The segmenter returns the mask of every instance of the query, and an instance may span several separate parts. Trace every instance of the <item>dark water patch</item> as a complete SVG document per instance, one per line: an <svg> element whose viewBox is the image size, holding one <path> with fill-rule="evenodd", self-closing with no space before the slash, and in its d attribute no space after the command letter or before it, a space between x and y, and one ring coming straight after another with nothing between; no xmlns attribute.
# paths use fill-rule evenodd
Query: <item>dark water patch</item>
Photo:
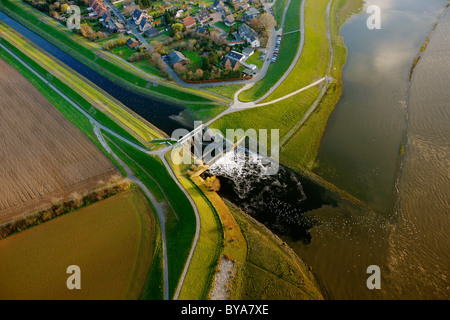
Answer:
<svg viewBox="0 0 450 320"><path fill-rule="evenodd" d="M232 156L226 156L210 168L205 175L214 175L219 178L221 184L220 195L233 203L277 234L282 236L286 236L295 241L301 241L306 244L311 243L311 235L309 231L314 225L314 221L305 216L306 212L325 206L337 206L337 196L330 191L324 188L284 166L280 166L278 173L274 175L265 175L261 173L261 162L254 156L244 163L234 163Z"/></svg>

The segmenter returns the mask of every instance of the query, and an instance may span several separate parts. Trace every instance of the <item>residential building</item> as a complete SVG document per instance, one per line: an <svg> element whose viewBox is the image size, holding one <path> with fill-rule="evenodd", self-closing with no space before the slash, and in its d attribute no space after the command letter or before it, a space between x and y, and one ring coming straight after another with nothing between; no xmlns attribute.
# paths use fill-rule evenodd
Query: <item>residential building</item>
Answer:
<svg viewBox="0 0 450 320"><path fill-rule="evenodd" d="M246 48L241 52L246 56L249 57L254 54L255 50L254 48L248 47Z"/></svg>
<svg viewBox="0 0 450 320"><path fill-rule="evenodd" d="M241 65L239 61L237 60L232 59L227 56L224 60L223 64L226 69L230 69L234 70L238 69Z"/></svg>
<svg viewBox="0 0 450 320"><path fill-rule="evenodd" d="M147 15L144 12L136 8L132 15L132 18L134 22L138 25L140 25L142 18L143 18Z"/></svg>
<svg viewBox="0 0 450 320"><path fill-rule="evenodd" d="M250 46L254 48L260 46L260 42L258 38L257 33L247 25L246 24L242 24L238 29L238 31L241 37L246 41L247 41Z"/></svg>
<svg viewBox="0 0 450 320"><path fill-rule="evenodd" d="M150 38L154 37L160 33L161 32L157 29L152 27L153 28L148 29L145 31L145 35L149 38Z"/></svg>
<svg viewBox="0 0 450 320"><path fill-rule="evenodd" d="M200 23L206 23L211 17L208 11L205 7L202 7L202 8L199 12L196 17L196 20Z"/></svg>
<svg viewBox="0 0 450 320"><path fill-rule="evenodd" d="M183 63L188 61L188 60L181 52L177 51L173 51L169 53L168 56L170 63L172 66L179 62Z"/></svg>
<svg viewBox="0 0 450 320"><path fill-rule="evenodd" d="M148 17L143 17L141 20L140 25L139 23L139 28L141 32L145 32L147 30L152 28L152 19Z"/></svg>
<svg viewBox="0 0 450 320"><path fill-rule="evenodd" d="M258 17L260 13L256 8L252 7L245 11L245 19L249 21L253 19Z"/></svg>
<svg viewBox="0 0 450 320"><path fill-rule="evenodd" d="M130 38L127 41L127 45L130 49L134 48L139 45L139 42L134 39Z"/></svg>
<svg viewBox="0 0 450 320"><path fill-rule="evenodd" d="M182 20L184 25L186 28L187 29L192 28L196 25L196 21L195 20L192 16L189 16L187 17Z"/></svg>
<svg viewBox="0 0 450 320"><path fill-rule="evenodd" d="M108 32L113 33L123 31L125 30L124 25L118 22L116 19L109 16L104 20L103 24L107 30Z"/></svg>
<svg viewBox="0 0 450 320"><path fill-rule="evenodd" d="M207 30L203 27L202 26L198 26L196 30L196 32L200 33L201 34L205 34Z"/></svg>
<svg viewBox="0 0 450 320"><path fill-rule="evenodd" d="M247 3L240 3L239 5L239 9L241 10L245 10L249 8L251 6Z"/></svg>
<svg viewBox="0 0 450 320"><path fill-rule="evenodd" d="M246 58L246 56L241 53L240 53L236 51L232 50L226 55L226 59L227 58L241 62L245 60Z"/></svg>
<svg viewBox="0 0 450 320"><path fill-rule="evenodd" d="M225 16L224 21L223 19L224 24L228 26L229 27L230 27L237 23L236 22L234 17L231 13L230 15Z"/></svg>
<svg viewBox="0 0 450 320"><path fill-rule="evenodd" d="M101 0L90 0L89 2L89 6L93 9L98 16L101 17L106 13L107 14L109 14L109 12L106 7Z"/></svg>

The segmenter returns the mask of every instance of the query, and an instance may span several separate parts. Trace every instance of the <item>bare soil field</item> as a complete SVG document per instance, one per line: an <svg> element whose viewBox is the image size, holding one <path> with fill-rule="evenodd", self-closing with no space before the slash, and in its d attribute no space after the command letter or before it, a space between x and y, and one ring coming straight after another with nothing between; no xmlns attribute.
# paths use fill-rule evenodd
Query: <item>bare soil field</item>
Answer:
<svg viewBox="0 0 450 320"><path fill-rule="evenodd" d="M64 199L75 193L81 193L99 186L118 176L119 172L114 165L99 149L72 124L24 77L0 58L0 224L44 208L56 200Z"/></svg>

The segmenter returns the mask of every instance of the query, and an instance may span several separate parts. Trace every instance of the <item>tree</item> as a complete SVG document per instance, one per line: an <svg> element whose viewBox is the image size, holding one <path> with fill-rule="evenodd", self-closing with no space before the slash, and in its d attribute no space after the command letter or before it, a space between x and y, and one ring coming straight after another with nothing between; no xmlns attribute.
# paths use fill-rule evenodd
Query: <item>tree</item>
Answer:
<svg viewBox="0 0 450 320"><path fill-rule="evenodd" d="M227 59L224 65L225 69L227 70L231 70L232 68L231 62L230 59Z"/></svg>
<svg viewBox="0 0 450 320"><path fill-rule="evenodd" d="M214 51L213 51L209 53L208 58L210 65L214 65L213 66L217 64L218 62L218 56L216 52Z"/></svg>
<svg viewBox="0 0 450 320"><path fill-rule="evenodd" d="M197 79L201 79L203 76L203 70L199 69L197 69L195 75Z"/></svg>
<svg viewBox="0 0 450 320"><path fill-rule="evenodd" d="M94 40L96 38L96 34L93 30L92 27L86 24L85 24L81 26L80 31L82 35L90 40Z"/></svg>
<svg viewBox="0 0 450 320"><path fill-rule="evenodd" d="M259 19L253 18L250 22L250 27L257 32L259 32L261 28L261 23L257 20Z"/></svg>
<svg viewBox="0 0 450 320"><path fill-rule="evenodd" d="M209 69L210 68L210 64L209 60L207 56L202 56L202 65L201 67L203 71L204 69L204 71Z"/></svg>
<svg viewBox="0 0 450 320"><path fill-rule="evenodd" d="M178 32L182 32L184 28L184 25L180 23L176 23L172 25L171 30L171 36L173 36L177 34Z"/></svg>
<svg viewBox="0 0 450 320"><path fill-rule="evenodd" d="M205 182L207 187L212 191L216 191L215 192L219 191L221 186L220 183L219 179L215 176L211 176L213 177L207 177Z"/></svg>
<svg viewBox="0 0 450 320"><path fill-rule="evenodd" d="M67 3L65 3L61 5L61 13L64 13L68 10L69 6Z"/></svg>
<svg viewBox="0 0 450 320"><path fill-rule="evenodd" d="M261 27L267 30L271 30L276 24L276 22L274 18L271 14L266 13L262 13L258 18L259 24L260 22Z"/></svg>

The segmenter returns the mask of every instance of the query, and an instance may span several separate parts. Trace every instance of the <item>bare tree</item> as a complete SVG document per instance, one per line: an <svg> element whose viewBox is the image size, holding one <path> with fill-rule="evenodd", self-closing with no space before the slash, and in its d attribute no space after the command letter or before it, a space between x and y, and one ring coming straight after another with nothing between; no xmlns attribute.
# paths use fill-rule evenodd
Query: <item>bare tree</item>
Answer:
<svg viewBox="0 0 450 320"><path fill-rule="evenodd" d="M276 22L274 18L271 14L266 13L262 13L258 18L259 24L260 22L261 27L267 30L271 30L276 24Z"/></svg>

